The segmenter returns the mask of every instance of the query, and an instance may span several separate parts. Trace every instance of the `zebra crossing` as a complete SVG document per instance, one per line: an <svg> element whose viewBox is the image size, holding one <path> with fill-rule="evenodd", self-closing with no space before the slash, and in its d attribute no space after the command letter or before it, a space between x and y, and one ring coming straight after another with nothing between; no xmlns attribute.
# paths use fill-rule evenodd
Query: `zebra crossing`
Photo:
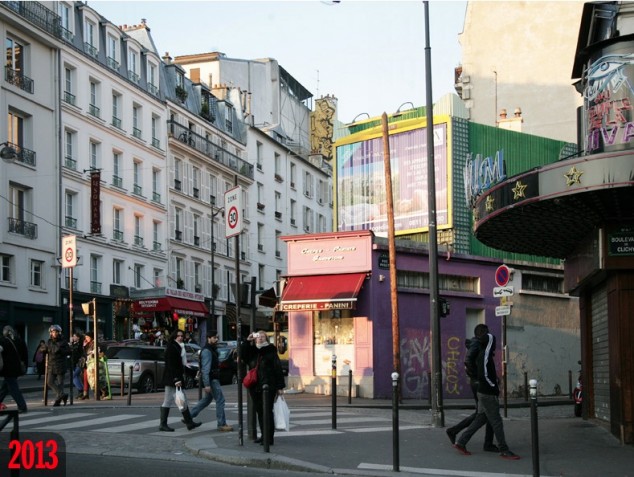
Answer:
<svg viewBox="0 0 634 477"><path fill-rule="evenodd" d="M158 414L155 409L148 408L92 409L53 411L30 411L20 417L20 428L29 431L82 431L109 434L141 434L168 437L189 437L200 434L216 433L215 407L211 405L200 414L196 420L203 422L201 426L189 432L181 422L182 415L173 408L167 423L176 430L168 433L158 431ZM332 429L332 412L330 408L299 407L291 409L291 417L290 432L276 432L276 438L300 436L338 434L349 432L357 433L392 432L392 418L355 410L338 410L336 418L337 429ZM237 430L238 418L238 408L236 403L227 403L225 410L228 424L233 425ZM418 425L401 421L399 430L422 429L430 426ZM243 426L247 427L246 418L246 406L243 410Z"/></svg>

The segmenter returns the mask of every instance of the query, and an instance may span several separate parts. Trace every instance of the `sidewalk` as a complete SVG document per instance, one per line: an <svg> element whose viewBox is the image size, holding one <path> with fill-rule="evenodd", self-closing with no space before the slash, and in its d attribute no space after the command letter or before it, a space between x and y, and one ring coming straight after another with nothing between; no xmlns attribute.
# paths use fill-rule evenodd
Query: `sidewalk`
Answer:
<svg viewBox="0 0 634 477"><path fill-rule="evenodd" d="M337 414L357 413L362 416L384 419L374 424L370 421L365 430L346 428L345 422L339 422L336 431L327 426L321 426L318 432L278 431L269 453L249 439L247 428L246 390L244 392L243 446L239 445L237 426L233 421L236 431L228 433L215 432L185 438L185 446L192 454L216 461L234 465L285 470L293 470L367 476L388 475L467 476L471 477L498 476L521 476L634 477L634 446L622 446L602 423L573 417L573 402L567 398L538 397L539 475L533 469L530 402L522 400L509 400L508 417L504 419L505 432L510 448L522 458L518 461L506 461L496 454L482 451L483 429L477 433L467 447L474 455L464 456L453 449L445 433L446 429L466 416L472 408L472 401L446 400L443 404L445 428L432 428L429 402L405 400L399 407L398 452L395 457L395 441L392 429L392 401L353 398L350 405L346 397L337 397ZM291 410L291 425L294 412L327 411L332 409L332 397L301 393L287 393L286 398ZM80 407L126 407L127 397L121 397L118 389L113 389L113 399L109 401L80 401ZM132 395L132 407L155 407L163 397L162 393ZM28 376L20 379L22 392L40 392L44 382ZM223 386L228 406L237 404L237 387ZM198 419L205 421L214 420L213 404ZM197 400L198 389L186 391L192 403ZM392 471L396 465L401 472Z"/></svg>

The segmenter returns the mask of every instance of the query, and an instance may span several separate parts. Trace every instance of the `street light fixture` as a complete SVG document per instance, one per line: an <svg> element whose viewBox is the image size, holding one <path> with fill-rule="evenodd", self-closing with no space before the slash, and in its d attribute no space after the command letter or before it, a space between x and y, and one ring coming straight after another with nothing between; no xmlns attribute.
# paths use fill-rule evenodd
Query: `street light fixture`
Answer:
<svg viewBox="0 0 634 477"><path fill-rule="evenodd" d="M0 146L4 146L0 150L0 158L6 162L11 162L17 158L18 154L15 148L9 142L5 142L0 144Z"/></svg>
<svg viewBox="0 0 634 477"><path fill-rule="evenodd" d="M348 124L354 124L357 120L360 117L364 115L367 116L368 119L370 119L370 117L369 113L365 112L361 113L360 113L354 117L354 119Z"/></svg>
<svg viewBox="0 0 634 477"><path fill-rule="evenodd" d="M398 116L402 115L405 111L409 111L415 109L415 107L413 103L411 102L406 102L402 103L393 115L394 116ZM407 109L401 109L405 106L407 106L408 105L412 106L411 107Z"/></svg>
<svg viewBox="0 0 634 477"><path fill-rule="evenodd" d="M215 315L215 301L216 297L215 272L215 250L214 227L214 221L215 217L224 211L224 207L220 207L216 212L212 212L211 225L211 312L207 319L206 328L207 334L211 330L214 325ZM213 211L213 204L212 209Z"/></svg>

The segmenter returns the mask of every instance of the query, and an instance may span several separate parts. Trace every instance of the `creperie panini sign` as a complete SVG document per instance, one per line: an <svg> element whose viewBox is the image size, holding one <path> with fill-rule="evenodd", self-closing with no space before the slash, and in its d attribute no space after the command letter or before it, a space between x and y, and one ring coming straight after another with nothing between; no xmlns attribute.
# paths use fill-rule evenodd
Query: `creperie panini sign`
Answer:
<svg viewBox="0 0 634 477"><path fill-rule="evenodd" d="M294 303L282 303L280 306L281 311L289 312L290 311L305 311L328 310L351 310L355 308L356 299L355 301L330 302L316 302Z"/></svg>
<svg viewBox="0 0 634 477"><path fill-rule="evenodd" d="M288 271L290 275L313 275L364 272L372 269L371 262L371 236L331 238L291 241L287 243L289 259Z"/></svg>

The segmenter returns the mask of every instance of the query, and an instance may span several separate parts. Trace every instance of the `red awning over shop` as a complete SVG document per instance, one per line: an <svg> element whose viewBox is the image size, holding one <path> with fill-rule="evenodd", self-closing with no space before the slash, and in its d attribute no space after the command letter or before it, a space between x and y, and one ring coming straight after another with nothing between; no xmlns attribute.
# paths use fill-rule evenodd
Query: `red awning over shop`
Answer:
<svg viewBox="0 0 634 477"><path fill-rule="evenodd" d="M324 310L355 309L357 296L362 286L367 274L362 273L331 275L304 276L290 277L283 291L280 306L281 311L307 311Z"/></svg>
<svg viewBox="0 0 634 477"><path fill-rule="evenodd" d="M134 301L134 309L135 313L149 313L165 311L175 312L181 315L186 315L200 317L207 317L209 312L205 304L201 302L172 297L163 297L159 298L151 298Z"/></svg>

